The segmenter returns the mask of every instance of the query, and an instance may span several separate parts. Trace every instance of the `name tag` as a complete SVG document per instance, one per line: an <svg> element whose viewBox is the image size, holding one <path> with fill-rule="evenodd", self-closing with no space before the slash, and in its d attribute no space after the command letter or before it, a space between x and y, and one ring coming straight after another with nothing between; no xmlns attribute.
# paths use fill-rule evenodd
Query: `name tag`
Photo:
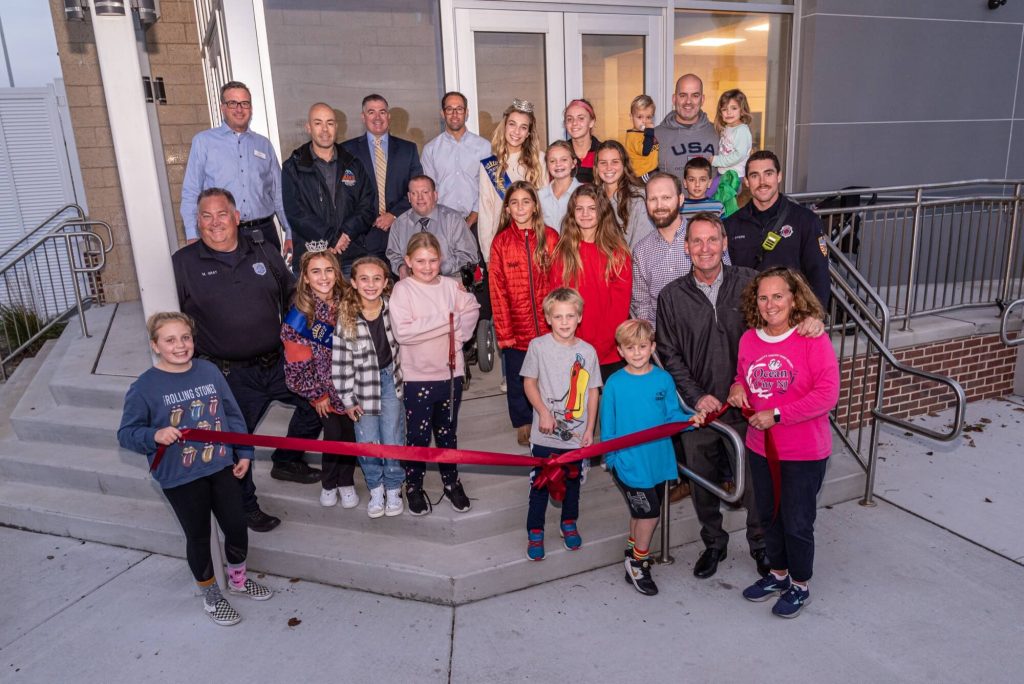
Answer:
<svg viewBox="0 0 1024 684"><path fill-rule="evenodd" d="M769 231L761 247L766 251L772 251L778 244L782 240L782 236L773 231Z"/></svg>
<svg viewBox="0 0 1024 684"><path fill-rule="evenodd" d="M261 159L267 159L267 155L261 151L257 150L254 150L254 156L255 156Z"/></svg>

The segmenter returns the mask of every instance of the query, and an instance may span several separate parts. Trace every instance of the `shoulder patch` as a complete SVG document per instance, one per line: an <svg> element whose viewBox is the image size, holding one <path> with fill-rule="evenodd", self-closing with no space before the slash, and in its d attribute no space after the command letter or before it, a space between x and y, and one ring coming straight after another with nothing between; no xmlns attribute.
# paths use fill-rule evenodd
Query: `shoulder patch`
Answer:
<svg viewBox="0 0 1024 684"><path fill-rule="evenodd" d="M828 258L828 249L826 241L824 236L818 236L818 245L820 250L824 257Z"/></svg>

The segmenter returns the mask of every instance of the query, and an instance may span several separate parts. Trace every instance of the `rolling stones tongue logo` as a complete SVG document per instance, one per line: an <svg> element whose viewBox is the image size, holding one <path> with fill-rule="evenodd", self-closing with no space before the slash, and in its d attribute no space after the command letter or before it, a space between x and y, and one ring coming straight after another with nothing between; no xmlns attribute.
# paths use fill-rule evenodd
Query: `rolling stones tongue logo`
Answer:
<svg viewBox="0 0 1024 684"><path fill-rule="evenodd" d="M795 381L797 375L792 363L785 355L777 354L769 354L761 357L747 369L746 382L752 393L763 399L771 398L776 393L785 394Z"/></svg>
<svg viewBox="0 0 1024 684"><path fill-rule="evenodd" d="M191 446L187 446L182 449L182 462L185 468L190 468L193 464L198 451L195 448Z"/></svg>

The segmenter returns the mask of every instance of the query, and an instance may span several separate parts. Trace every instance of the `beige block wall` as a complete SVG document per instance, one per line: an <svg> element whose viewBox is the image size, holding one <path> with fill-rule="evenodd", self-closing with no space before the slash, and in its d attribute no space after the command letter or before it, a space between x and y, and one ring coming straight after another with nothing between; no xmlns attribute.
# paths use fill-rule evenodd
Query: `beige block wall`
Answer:
<svg viewBox="0 0 1024 684"><path fill-rule="evenodd" d="M114 246L102 275L106 300L115 302L138 299L139 293L128 228L91 22L69 22L65 20L63 1L49 0L56 39L90 216L108 222L113 230ZM164 154L179 239L183 245L184 234L178 209L184 169L192 136L209 125L200 51L193 2L189 0L161 0L161 19L147 31L147 48L153 76L164 78L169 104L157 108Z"/></svg>

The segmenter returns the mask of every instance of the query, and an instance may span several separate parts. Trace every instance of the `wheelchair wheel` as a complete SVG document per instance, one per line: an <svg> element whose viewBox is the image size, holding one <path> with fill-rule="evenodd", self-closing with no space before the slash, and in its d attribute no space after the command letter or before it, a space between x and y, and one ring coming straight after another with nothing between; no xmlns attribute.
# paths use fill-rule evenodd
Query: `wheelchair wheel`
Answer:
<svg viewBox="0 0 1024 684"><path fill-rule="evenodd" d="M487 319L478 321L476 333L477 353L477 362L481 371L488 372L493 368L496 351L493 326L491 320Z"/></svg>

